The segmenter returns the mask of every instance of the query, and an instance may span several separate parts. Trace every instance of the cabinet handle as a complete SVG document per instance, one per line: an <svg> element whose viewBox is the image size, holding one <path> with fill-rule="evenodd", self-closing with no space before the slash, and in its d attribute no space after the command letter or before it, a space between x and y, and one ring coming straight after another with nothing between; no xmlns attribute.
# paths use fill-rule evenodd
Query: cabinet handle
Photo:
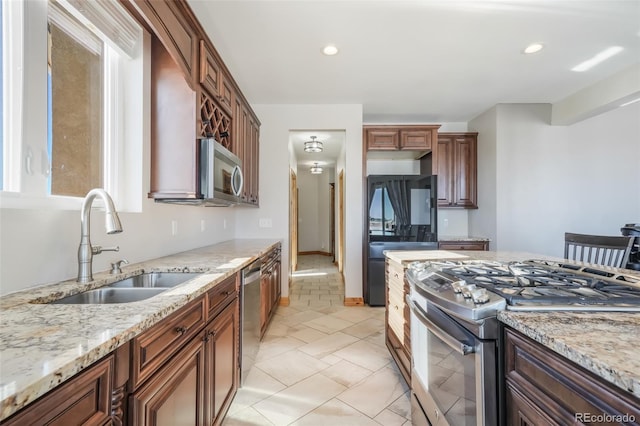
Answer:
<svg viewBox="0 0 640 426"><path fill-rule="evenodd" d="M230 291L224 291L226 292L222 292L221 295L226 296L228 296L232 294L234 292Z"/></svg>
<svg viewBox="0 0 640 426"><path fill-rule="evenodd" d="M179 334L181 336L185 334L187 330L187 327L181 326L179 326L175 328L175 332Z"/></svg>
<svg viewBox="0 0 640 426"><path fill-rule="evenodd" d="M394 306L395 310L398 310L399 309L397 305Z"/></svg>
<svg viewBox="0 0 640 426"><path fill-rule="evenodd" d="M207 331L204 336L203 339L204 342L209 342L210 338L215 336L215 331Z"/></svg>

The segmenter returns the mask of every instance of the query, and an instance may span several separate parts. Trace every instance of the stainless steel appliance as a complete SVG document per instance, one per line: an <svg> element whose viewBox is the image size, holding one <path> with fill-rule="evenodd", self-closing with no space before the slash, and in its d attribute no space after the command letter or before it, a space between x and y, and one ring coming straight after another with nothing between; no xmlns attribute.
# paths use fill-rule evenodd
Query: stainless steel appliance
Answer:
<svg viewBox="0 0 640 426"><path fill-rule="evenodd" d="M385 306L384 284L384 250L437 250L437 176L427 175L371 175L367 177L368 187L368 254L365 260L365 278L363 291L365 302L371 306Z"/></svg>
<svg viewBox="0 0 640 426"><path fill-rule="evenodd" d="M261 268L261 260L257 260L242 270L241 303L241 342L240 351L241 355L240 359L241 365L241 386L245 381L247 376L255 361L259 347L260 339L260 290Z"/></svg>
<svg viewBox="0 0 640 426"><path fill-rule="evenodd" d="M412 377L412 420L414 425L504 425L500 403L502 398L498 391L501 380L501 333L497 315L500 310L552 311L580 310L640 312L640 279L632 275L615 273L611 269L536 260L508 263L481 261L414 262L408 267L407 276L412 290L407 298L411 311Z"/></svg>
<svg viewBox="0 0 640 426"><path fill-rule="evenodd" d="M241 160L234 154L212 138L204 138L200 140L200 191L207 205L219 205L223 206L235 204L240 201L240 196L244 182L241 166Z"/></svg>
<svg viewBox="0 0 640 426"><path fill-rule="evenodd" d="M624 236L630 236L634 237L634 241L626 268L629 269L640 271L640 223L632 224L625 224L625 226L621 228L621 234Z"/></svg>

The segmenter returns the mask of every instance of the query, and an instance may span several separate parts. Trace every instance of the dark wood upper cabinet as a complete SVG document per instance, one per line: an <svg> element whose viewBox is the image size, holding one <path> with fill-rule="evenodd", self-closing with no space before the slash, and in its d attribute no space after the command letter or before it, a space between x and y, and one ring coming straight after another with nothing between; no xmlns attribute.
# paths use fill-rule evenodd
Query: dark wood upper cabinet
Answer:
<svg viewBox="0 0 640 426"><path fill-rule="evenodd" d="M363 127L364 131L365 146L367 151L395 151L399 150L412 151L432 151L434 142L437 138L439 125L386 125L382 126L372 125L368 125Z"/></svg>
<svg viewBox="0 0 640 426"><path fill-rule="evenodd" d="M151 75L151 179L149 197L158 200L178 203L203 198L200 187L198 137L213 137L242 160L246 191L241 198L243 203L255 206L259 204L258 184L259 142L259 121L202 27L185 0L162 1L156 0L120 0L130 11L152 34Z"/></svg>
<svg viewBox="0 0 640 426"><path fill-rule="evenodd" d="M438 206L446 208L477 208L477 133L439 133L438 138L437 158L438 190Z"/></svg>

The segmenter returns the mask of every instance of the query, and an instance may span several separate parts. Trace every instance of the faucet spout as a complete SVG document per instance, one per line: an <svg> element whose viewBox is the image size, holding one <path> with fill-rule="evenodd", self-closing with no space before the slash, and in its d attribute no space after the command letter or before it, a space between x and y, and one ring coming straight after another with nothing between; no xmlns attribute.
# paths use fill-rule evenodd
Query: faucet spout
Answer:
<svg viewBox="0 0 640 426"><path fill-rule="evenodd" d="M83 283L89 282L93 280L92 273L92 260L94 252L90 239L90 212L93 201L97 197L101 198L105 206L106 211L105 218L105 225L107 234L113 234L122 232L122 226L116 210L113 201L107 192L99 188L95 188L88 192L83 201L81 212L81 238L78 250L78 276L77 281Z"/></svg>

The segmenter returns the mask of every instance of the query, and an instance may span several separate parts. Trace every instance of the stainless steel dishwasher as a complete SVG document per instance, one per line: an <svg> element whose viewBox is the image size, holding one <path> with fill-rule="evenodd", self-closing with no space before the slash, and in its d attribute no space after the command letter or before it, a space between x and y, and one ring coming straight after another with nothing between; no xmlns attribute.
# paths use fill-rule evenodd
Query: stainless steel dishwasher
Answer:
<svg viewBox="0 0 640 426"><path fill-rule="evenodd" d="M254 364L259 347L260 339L260 290L261 268L261 259L255 261L242 271L241 306L241 346L240 350L241 356L241 386L245 382L247 375Z"/></svg>

